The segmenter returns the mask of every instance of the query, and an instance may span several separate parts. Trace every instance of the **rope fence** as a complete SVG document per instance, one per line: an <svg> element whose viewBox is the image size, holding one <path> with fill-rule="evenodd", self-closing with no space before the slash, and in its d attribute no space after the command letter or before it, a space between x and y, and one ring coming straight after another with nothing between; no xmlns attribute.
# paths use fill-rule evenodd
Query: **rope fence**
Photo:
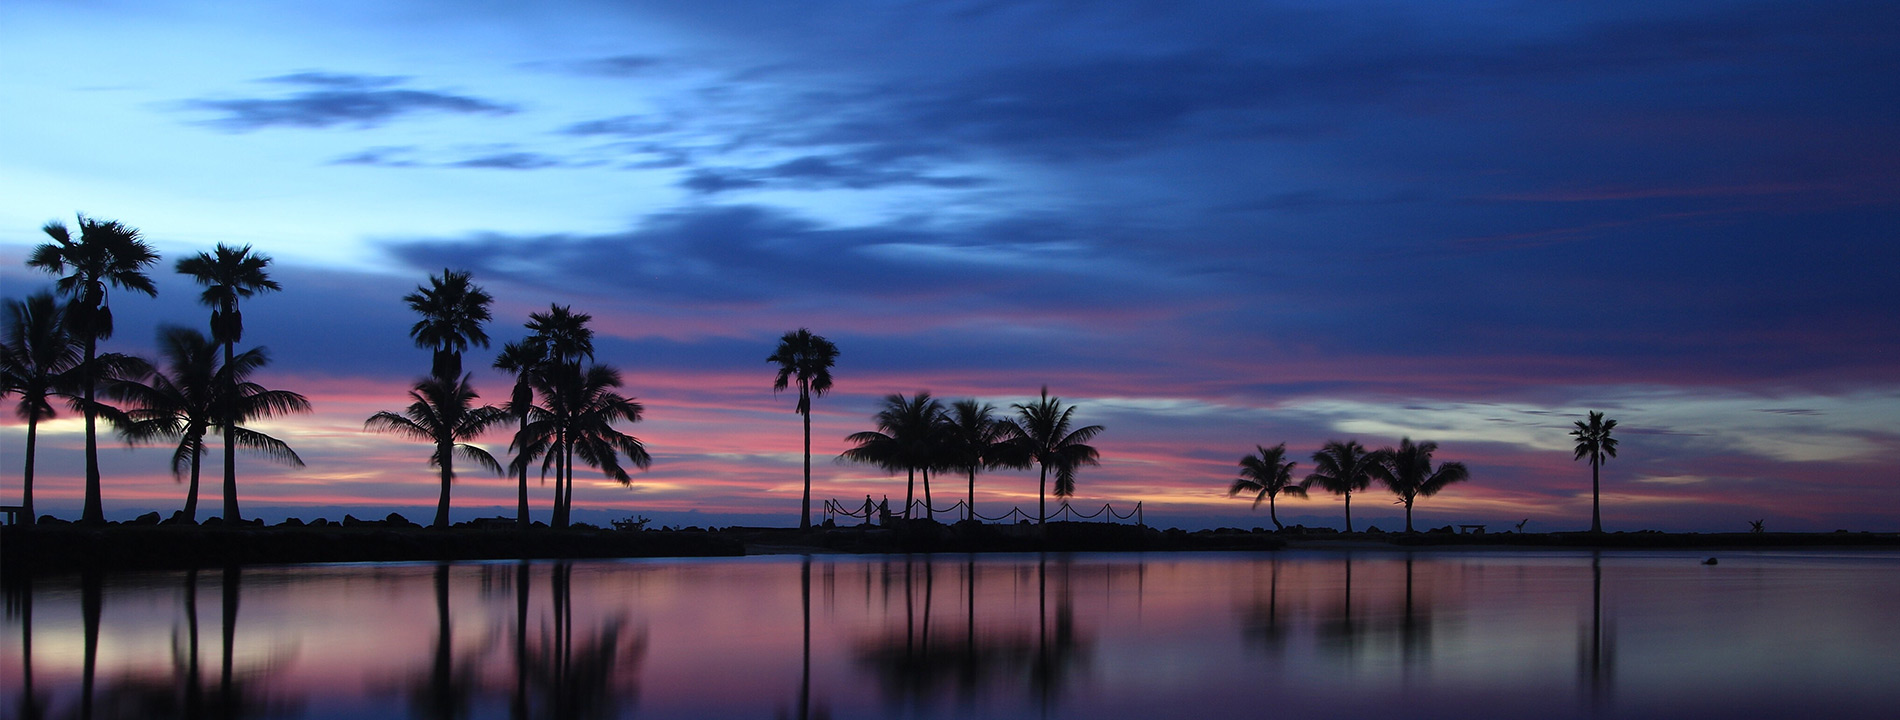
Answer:
<svg viewBox="0 0 1900 720"><path fill-rule="evenodd" d="M962 519L973 519L987 523L1006 524L1035 520L1036 516L1016 507L1001 515L987 516L975 511L966 500L960 500L946 507L934 507L919 499L912 502L908 507L913 517L920 516L934 520L937 514L954 514L960 510ZM843 519L859 520L863 524L883 524L883 518L897 518L906 515L905 508L886 509L888 503L872 503L868 497L863 503L847 506L835 500L825 500L823 504L824 521L836 523ZM1132 509L1119 513L1108 502L1089 514L1077 511L1066 501L1061 501L1057 511L1049 515L1048 520L1080 521L1101 518L1100 522L1106 523L1133 519L1138 526L1145 527L1142 502L1137 502Z"/></svg>

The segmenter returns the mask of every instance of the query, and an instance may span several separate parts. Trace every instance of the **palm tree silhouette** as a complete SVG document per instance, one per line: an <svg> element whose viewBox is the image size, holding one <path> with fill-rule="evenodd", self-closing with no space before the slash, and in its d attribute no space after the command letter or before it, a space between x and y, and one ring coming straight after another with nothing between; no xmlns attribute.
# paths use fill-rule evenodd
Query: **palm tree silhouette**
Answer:
<svg viewBox="0 0 1900 720"><path fill-rule="evenodd" d="M1075 474L1081 465L1099 465L1099 451L1086 443L1106 429L1097 424L1071 430L1075 406L1064 407L1059 397L1050 397L1047 386L1043 386L1040 401L1012 405L1019 417L1008 422L1005 431L1018 446L1022 455L1040 466L1038 526L1046 524L1046 493L1050 471L1054 470L1056 475L1055 496L1066 499L1074 493Z"/></svg>
<svg viewBox="0 0 1900 720"><path fill-rule="evenodd" d="M926 470L933 462L934 443L943 406L926 391L920 391L910 398L895 393L885 396L883 408L875 415L878 430L854 433L845 440L856 445L840 454L842 460L876 466L891 472L902 469L908 473L904 517L910 520L916 473L920 468Z"/></svg>
<svg viewBox="0 0 1900 720"><path fill-rule="evenodd" d="M1418 443L1413 446L1411 437L1402 437L1398 442L1398 448L1387 448L1374 453L1370 474L1390 489L1406 507L1406 532L1412 532L1412 503L1419 498L1430 498L1452 483L1463 483L1471 478L1471 472L1460 462L1448 462L1438 465L1438 469L1431 468L1431 454L1438 451L1438 443Z"/></svg>
<svg viewBox="0 0 1900 720"><path fill-rule="evenodd" d="M1600 468L1603 463L1617 455L1617 439L1611 436L1617 424L1616 420L1606 420L1602 412L1588 411L1587 421L1575 421L1575 429L1569 433L1576 440L1574 459L1589 458L1592 471L1592 533L1601 533L1600 510Z"/></svg>
<svg viewBox="0 0 1900 720"><path fill-rule="evenodd" d="M228 368L233 363L235 343L242 339L243 325L238 299L251 297L260 292L281 290L281 285L270 279L265 269L272 262L269 256L253 252L249 245L236 248L220 243L213 254L203 253L179 260L174 267L177 272L191 277L206 289L200 294L200 302L212 309L210 324L213 340L223 346L224 362ZM224 503L223 518L228 522L241 519L236 495L235 462L236 438L227 434L224 441ZM240 421L234 407L223 407L219 413L225 426L235 426Z"/></svg>
<svg viewBox="0 0 1900 720"><path fill-rule="evenodd" d="M1277 530L1285 528L1277 518L1275 503L1276 496L1283 493L1293 497L1306 498L1306 489L1292 481L1292 471L1297 462L1285 461L1286 447L1283 443L1271 449L1257 445L1258 454L1245 456L1238 462L1241 468L1238 479L1233 480L1228 494L1231 498L1244 491L1256 493L1253 505L1255 510L1263 499L1269 503L1270 517Z"/></svg>
<svg viewBox="0 0 1900 720"><path fill-rule="evenodd" d="M839 354L838 348L824 337L813 334L805 327L783 334L775 351L765 362L779 364L773 387L775 393L786 389L795 381L800 395L795 411L802 416L804 431L804 486L801 503L800 529L809 529L811 516L811 401L814 396L822 396L832 388L831 370Z"/></svg>
<svg viewBox="0 0 1900 720"><path fill-rule="evenodd" d="M467 376L457 382L431 377L418 382L409 393L413 401L402 414L380 411L366 420L366 429L394 433L433 443L435 447L428 464L440 470L440 497L433 525L447 529L454 455L459 449L464 457L500 474L503 470L487 451L465 442L478 436L490 426L506 419L506 411L490 406L475 407L472 402L480 396L470 387Z"/></svg>
<svg viewBox="0 0 1900 720"><path fill-rule="evenodd" d="M581 369L580 360L593 358L592 330L586 327L592 315L572 312L570 307L551 304L548 313L531 313L525 327L531 331L524 352L541 354L539 363L528 376L529 389L539 391L546 404L544 421L530 428L526 444L517 449L518 472L525 473L525 467L534 457L545 456L544 468L551 463L557 473L551 524L561 529L568 525L571 509L574 439L570 437L579 403L584 402L587 389L582 386L587 376Z"/></svg>
<svg viewBox="0 0 1900 720"><path fill-rule="evenodd" d="M241 445L296 468L304 464L287 443L239 424L251 419L311 410L307 398L291 391L270 390L248 380L252 373L269 362L263 348L253 348L218 363L219 345L194 330L171 327L160 329L160 347L170 371L165 373L141 361L129 376L107 389L113 399L132 405L120 432L132 443L162 439L178 442L171 462L175 477L189 472L189 486L184 511L186 519L195 522L204 434L215 427L231 446ZM226 518L234 506L227 494Z"/></svg>
<svg viewBox="0 0 1900 720"><path fill-rule="evenodd" d="M968 478L967 519L974 519L974 483L978 470L1000 467L1026 468L1029 464L1017 450L1017 445L1010 442L1003 422L996 417L994 405L971 399L955 401L941 417L942 453L946 467L966 471Z"/></svg>
<svg viewBox="0 0 1900 720"><path fill-rule="evenodd" d="M1337 495L1343 495L1345 499L1346 532L1353 532L1350 510L1351 492L1365 490L1371 483L1371 471L1375 458L1356 440L1328 441L1321 450L1314 454L1315 470L1304 479L1302 487L1310 487L1315 484Z"/></svg>
<svg viewBox="0 0 1900 720"><path fill-rule="evenodd" d="M66 307L65 318L69 332L83 343L84 350L80 378L85 424L85 450L86 478L82 523L104 523L97 452L96 392L101 376L96 351L98 341L111 338L114 325L108 299L109 286L156 297L157 289L144 270L158 260L158 254L139 236L139 231L116 221L91 220L82 215L78 217L79 239L74 240L64 223L50 222L42 230L55 241L36 246L25 265L59 276L55 288L74 300Z"/></svg>
<svg viewBox="0 0 1900 720"><path fill-rule="evenodd" d="M615 422L638 423L645 411L641 404L613 390L623 385L619 371L604 365L591 365L578 383L574 384L572 394L560 404L571 412L566 434L571 456L602 471L603 475L630 486L631 477L619 460L624 455L628 463L643 470L651 466L651 458L639 439L621 432L613 426ZM573 483L571 459L564 505L571 514Z"/></svg>
<svg viewBox="0 0 1900 720"><path fill-rule="evenodd" d="M471 344L486 348L490 341L480 325L491 318L488 307L494 298L484 290L471 282L470 272L445 269L441 277L430 276L430 288L419 287L402 299L422 317L411 329L410 333L418 347L434 350L431 375L452 384L462 377L461 354Z"/></svg>
<svg viewBox="0 0 1900 720"><path fill-rule="evenodd" d="M0 342L0 387L20 397L15 411L27 424L21 507L25 524L34 524L33 484L38 422L57 417L50 400L54 397L73 398L71 392L77 384L83 350L66 326L64 307L48 291L31 295L25 302L9 299L5 303L5 337Z"/></svg>
<svg viewBox="0 0 1900 720"><path fill-rule="evenodd" d="M506 343L494 363L494 368L514 374L516 380L509 400L502 408L516 419L517 431L510 447L518 453L510 468L518 473L518 526L523 529L530 527L530 518L527 485L528 465L531 460L528 428L531 418L541 410L534 405L533 376L546 361L546 347L530 339L517 343Z"/></svg>
<svg viewBox="0 0 1900 720"><path fill-rule="evenodd" d="M1398 448L1386 448L1374 454L1374 461L1369 470L1370 474L1384 484L1398 496L1406 511L1406 533L1414 532L1412 521L1413 505L1417 497L1430 497L1451 484L1467 480L1470 472L1462 462L1443 462L1435 471L1431 466L1432 456L1438 444L1429 441L1415 444L1408 438L1403 438Z"/></svg>

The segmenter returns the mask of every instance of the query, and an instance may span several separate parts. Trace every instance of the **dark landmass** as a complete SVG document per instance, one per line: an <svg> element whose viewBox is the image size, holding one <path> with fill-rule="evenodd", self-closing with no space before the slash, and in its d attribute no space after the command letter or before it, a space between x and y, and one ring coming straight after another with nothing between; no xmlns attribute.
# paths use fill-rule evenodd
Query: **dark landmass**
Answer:
<svg viewBox="0 0 1900 720"><path fill-rule="evenodd" d="M1224 529L1189 532L1108 523L1050 522L1047 527L895 520L891 527L727 528L602 529L584 525L556 531L539 525L524 532L504 518L475 521L444 530L425 528L393 515L383 520L303 523L295 520L269 527L256 523L161 524L154 519L96 526L62 523L0 527L0 572L33 574L60 573L90 567L116 569L175 569L268 564L508 559L697 557L811 553L1138 552L1315 549L1503 548L1720 549L1900 547L1900 533L1666 533L1651 531L1616 533L1455 533L1443 528L1419 533L1341 533L1327 529L1290 528L1283 531Z"/></svg>

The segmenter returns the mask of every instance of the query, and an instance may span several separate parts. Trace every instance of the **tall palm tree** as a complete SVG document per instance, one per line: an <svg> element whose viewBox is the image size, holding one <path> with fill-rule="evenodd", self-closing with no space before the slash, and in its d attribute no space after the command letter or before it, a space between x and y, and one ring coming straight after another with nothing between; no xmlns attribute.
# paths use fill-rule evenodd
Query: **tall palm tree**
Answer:
<svg viewBox="0 0 1900 720"><path fill-rule="evenodd" d="M97 452L97 417L96 390L102 375L97 359L97 343L112 336L113 322L108 296L110 286L155 297L158 290L144 270L158 260L158 253L141 238L138 230L114 221L95 220L78 216L79 236L76 241L63 223L49 222L42 230L55 241L35 247L25 264L58 276L56 289L74 300L67 306L65 318L69 331L82 342L84 349L80 380L85 422L86 485L82 523L104 523Z"/></svg>
<svg viewBox="0 0 1900 720"><path fill-rule="evenodd" d="M801 504L800 529L809 529L811 516L811 401L814 396L822 396L832 388L831 370L839 354L838 348L824 337L812 334L806 327L783 334L775 352L765 360L779 365L773 387L775 393L787 389L794 381L800 393L795 411L802 416L804 429L804 487Z"/></svg>
<svg viewBox="0 0 1900 720"><path fill-rule="evenodd" d="M971 399L955 401L942 416L942 434L944 462L947 467L965 471L968 478L968 491L966 507L970 519L974 519L974 481L979 470L1003 467L1026 468L1029 462L1016 450L1018 446L1010 441L1003 421L996 417L994 405Z"/></svg>
<svg viewBox="0 0 1900 720"><path fill-rule="evenodd" d="M1059 397L1051 397L1044 385L1039 401L1012 405L1019 417L1009 422L1004 431L1017 445L1022 456L1040 466L1038 526L1046 524L1046 494L1050 472L1055 470L1056 480L1054 491L1058 498L1067 498L1074 493L1075 474L1081 465L1099 465L1099 451L1086 443L1105 429L1100 424L1071 429L1076 406L1064 406Z"/></svg>
<svg viewBox="0 0 1900 720"><path fill-rule="evenodd" d="M39 292L22 301L8 299L5 303L5 337L0 342L0 382L10 394L19 394L16 414L27 423L21 506L25 524L33 524L35 516L33 494L38 421L57 417L51 399L55 397L72 397L71 391L77 386L83 350L65 324L65 307L48 292Z"/></svg>
<svg viewBox="0 0 1900 720"><path fill-rule="evenodd" d="M528 465L532 457L528 451L530 445L528 431L530 420L539 409L535 405L532 379L546 360L545 347L531 339L516 343L506 343L494 364L494 368L514 374L516 381L509 400L502 408L516 419L517 431L510 447L518 453L510 468L518 473L518 526L523 529L530 527L530 518L527 485Z"/></svg>
<svg viewBox="0 0 1900 720"><path fill-rule="evenodd" d="M220 243L213 254L202 252L195 256L179 260L175 266L176 272L189 276L205 288L200 295L200 303L212 308L210 323L213 341L223 346L224 365L229 368L234 364L234 344L242 339L243 325L238 299L251 297L261 292L281 290L281 286L269 278L266 268L272 260L268 255L253 252L250 245L236 248ZM226 434L223 445L223 486L224 500L223 517L226 522L241 520L237 498L235 464L236 435ZM225 426L236 426L239 421L236 407L228 405L217 410ZM227 392L223 397L236 398Z"/></svg>
<svg viewBox="0 0 1900 720"><path fill-rule="evenodd" d="M1291 497L1306 498L1306 489L1293 481L1292 472L1297 463L1285 459L1286 445L1282 443L1271 449L1256 445L1258 453L1243 457L1239 462L1240 470L1239 477L1232 481L1228 495L1232 498L1243 491L1257 493L1252 507L1256 508L1264 498L1269 504L1270 518L1278 530L1285 528L1277 518L1275 503L1277 495L1285 494Z"/></svg>
<svg viewBox="0 0 1900 720"><path fill-rule="evenodd" d="M160 330L160 347L169 371L162 371L143 362L123 380L108 387L110 396L131 406L120 432L132 443L162 439L178 442L171 461L174 476L189 475L188 493L184 509L185 517L195 523L204 435L211 430L219 431L234 447L240 445L294 467L303 467L302 460L285 442L241 425L249 419L310 411L310 401L296 392L266 389L248 379L269 360L262 347L236 354L228 363L218 363L219 344L193 330L173 327Z"/></svg>
<svg viewBox="0 0 1900 720"><path fill-rule="evenodd" d="M556 472L556 484L551 523L556 528L566 528L570 517L573 480L574 416L589 392L585 385L588 373L582 371L581 360L594 358L593 331L586 326L593 316L573 312L570 306L551 305L546 313L531 313L525 327L532 332L526 342L526 352L539 352L540 358L530 377L530 388L539 390L546 402L547 420L540 426L549 431L531 435L530 441L517 449L518 472L525 473L526 465L536 456L544 456L544 468L551 464Z"/></svg>
<svg viewBox="0 0 1900 720"><path fill-rule="evenodd" d="M1343 495L1345 499L1346 532L1353 532L1350 511L1351 492L1365 490L1371 483L1371 471L1375 458L1357 440L1328 441L1321 450L1314 454L1315 470L1304 479L1303 486L1308 487L1316 484L1337 495Z"/></svg>
<svg viewBox="0 0 1900 720"><path fill-rule="evenodd" d="M1602 412L1588 411L1587 421L1575 421L1575 429L1569 433L1576 440L1574 459L1589 459L1592 470L1592 533L1601 533L1600 510L1600 466L1610 458L1616 457L1618 440L1611 435L1617 423L1614 419L1606 420Z"/></svg>
<svg viewBox="0 0 1900 720"><path fill-rule="evenodd" d="M942 405L926 391L921 391L909 398L897 393L885 396L883 408L874 416L878 430L854 433L845 440L856 445L840 454L841 460L876 466L891 472L902 470L908 472L904 514L906 520L911 517L917 471L927 469L935 460L933 452Z"/></svg>
<svg viewBox="0 0 1900 720"><path fill-rule="evenodd" d="M1437 443L1428 441L1415 444L1408 438L1403 438L1398 448L1387 448L1374 453L1374 462L1370 470L1371 475L1383 483L1398 496L1406 511L1406 533L1414 532L1412 521L1413 505L1417 497L1430 497L1451 484L1467 480L1470 472L1462 462L1443 462L1435 471L1431 466L1433 454L1437 448Z"/></svg>
<svg viewBox="0 0 1900 720"><path fill-rule="evenodd" d="M502 468L487 451L466 442L478 436L490 426L506 419L506 411L490 406L473 406L479 396L469 384L467 376L453 382L433 377L418 382L409 393L413 401L401 414L388 411L379 412L366 420L366 429L395 433L435 444L428 464L440 470L440 497L434 523L435 528L447 528L454 455L458 451L466 458L501 475Z"/></svg>
<svg viewBox="0 0 1900 720"><path fill-rule="evenodd" d="M430 288L419 287L402 299L423 318L412 327L410 333L418 347L434 350L431 375L453 386L461 377L461 354L471 344L486 348L490 341L480 325L491 318L489 306L494 298L483 289L472 283L470 273L445 269L441 277L430 276Z"/></svg>

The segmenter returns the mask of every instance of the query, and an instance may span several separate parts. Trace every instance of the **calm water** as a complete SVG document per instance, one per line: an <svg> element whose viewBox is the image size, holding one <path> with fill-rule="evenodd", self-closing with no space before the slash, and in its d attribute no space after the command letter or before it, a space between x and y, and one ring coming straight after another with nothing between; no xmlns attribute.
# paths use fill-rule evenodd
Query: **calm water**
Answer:
<svg viewBox="0 0 1900 720"><path fill-rule="evenodd" d="M0 651L0 717L606 718L1168 717L1894 717L1900 713L1900 553L1720 553L1717 567L1690 553L1285 553L1237 554L794 557L668 561L349 565L57 578L9 588Z"/></svg>

